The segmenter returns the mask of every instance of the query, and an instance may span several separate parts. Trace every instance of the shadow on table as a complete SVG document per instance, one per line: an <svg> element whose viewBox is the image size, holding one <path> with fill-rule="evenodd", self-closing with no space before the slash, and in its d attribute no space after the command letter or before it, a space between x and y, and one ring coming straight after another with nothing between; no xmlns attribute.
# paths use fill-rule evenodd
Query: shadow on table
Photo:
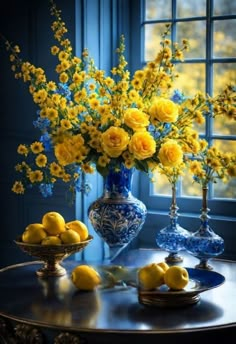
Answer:
<svg viewBox="0 0 236 344"><path fill-rule="evenodd" d="M131 320L141 324L144 329L151 330L156 329L162 330L166 330L192 328L190 329L197 328L207 327L211 325L211 321L221 318L223 314L223 310L219 307L210 302L204 300L200 300L197 304L178 308L168 308L146 307L139 304L132 304L128 310L128 318Z"/></svg>

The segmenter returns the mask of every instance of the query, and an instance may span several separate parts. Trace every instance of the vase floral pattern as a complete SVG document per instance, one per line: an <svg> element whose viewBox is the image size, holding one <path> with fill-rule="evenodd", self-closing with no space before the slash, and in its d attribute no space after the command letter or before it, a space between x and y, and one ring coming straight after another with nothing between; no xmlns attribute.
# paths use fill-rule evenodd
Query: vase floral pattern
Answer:
<svg viewBox="0 0 236 344"><path fill-rule="evenodd" d="M109 246L111 258L113 257L130 243L138 234L144 224L147 212L146 207L143 202L134 197L131 192L132 180L134 169L128 169L123 166L118 170L111 168L108 174L104 179L104 189L103 194L101 197L91 204L88 210L89 218L96 232Z"/></svg>

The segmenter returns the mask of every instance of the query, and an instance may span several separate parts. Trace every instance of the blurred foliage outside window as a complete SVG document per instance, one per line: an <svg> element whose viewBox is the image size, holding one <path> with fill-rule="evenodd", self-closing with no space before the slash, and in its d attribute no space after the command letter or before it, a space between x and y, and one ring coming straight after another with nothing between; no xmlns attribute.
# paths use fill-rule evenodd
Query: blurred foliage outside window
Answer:
<svg viewBox="0 0 236 344"><path fill-rule="evenodd" d="M165 28L166 23L172 24L172 36L168 37L174 42L181 42L183 38L188 39L190 46L190 51L185 53L185 58L183 63L177 64L176 68L180 76L175 83L175 87L183 91L186 96L192 96L199 90L214 96L222 90L226 84L236 84L236 47L235 43L236 21L236 1L228 0L146 0L144 3L144 19L143 23L144 37L144 50L143 54L145 62L154 58L159 48L161 36ZM205 125L199 126L198 130L200 135L216 145L223 151L236 151L236 122L217 116L216 119L207 119ZM221 181L211 186L211 198L236 199L236 180L232 179L229 183L225 184ZM201 191L198 184L193 184L190 175L185 175L179 187L178 196L201 196ZM165 176L158 176L157 181L153 186L153 194L170 195L170 187Z"/></svg>

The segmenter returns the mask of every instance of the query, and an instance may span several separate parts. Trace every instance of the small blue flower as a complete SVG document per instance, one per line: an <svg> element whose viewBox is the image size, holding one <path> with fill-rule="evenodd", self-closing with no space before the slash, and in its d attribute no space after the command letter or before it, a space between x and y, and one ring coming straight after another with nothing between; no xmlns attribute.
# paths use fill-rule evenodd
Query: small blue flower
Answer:
<svg viewBox="0 0 236 344"><path fill-rule="evenodd" d="M148 130L150 133L155 131L155 126L151 124L148 126Z"/></svg>
<svg viewBox="0 0 236 344"><path fill-rule="evenodd" d="M49 132L45 132L40 138L40 142L42 142L45 150L45 152L49 152L52 151L53 147L53 145L49 134L47 133Z"/></svg>
<svg viewBox="0 0 236 344"><path fill-rule="evenodd" d="M47 118L43 118L39 117L36 121L33 121L33 124L35 128L38 128L43 131L44 130L48 128L50 124L50 120Z"/></svg>
<svg viewBox="0 0 236 344"><path fill-rule="evenodd" d="M51 183L45 184L47 183L41 183L39 187L39 190L43 197L46 198L52 196L53 192L53 186L55 186Z"/></svg>
<svg viewBox="0 0 236 344"><path fill-rule="evenodd" d="M160 136L160 132L157 131L154 125L149 125L148 128L149 133L153 136L154 139L158 139Z"/></svg>
<svg viewBox="0 0 236 344"><path fill-rule="evenodd" d="M56 93L57 93L64 96L67 100L71 101L71 92L67 84L65 83L59 83L58 86L59 86L55 92Z"/></svg>
<svg viewBox="0 0 236 344"><path fill-rule="evenodd" d="M148 130L153 137L154 139L158 139L163 137L167 135L171 130L171 128L172 128L170 123L164 123L163 128L163 130L161 131L157 130L154 125L149 125Z"/></svg>
<svg viewBox="0 0 236 344"><path fill-rule="evenodd" d="M162 133L162 136L164 136L168 134L171 130L172 128L171 123L165 123L164 125L164 129Z"/></svg>
<svg viewBox="0 0 236 344"><path fill-rule="evenodd" d="M86 194L84 195L88 195L92 189L92 185L86 181L82 181L82 178L78 178L75 182L75 187L77 192L80 192Z"/></svg>
<svg viewBox="0 0 236 344"><path fill-rule="evenodd" d="M178 104L184 103L183 102L186 98L182 92L178 90L174 90L173 94L171 98L172 101Z"/></svg>

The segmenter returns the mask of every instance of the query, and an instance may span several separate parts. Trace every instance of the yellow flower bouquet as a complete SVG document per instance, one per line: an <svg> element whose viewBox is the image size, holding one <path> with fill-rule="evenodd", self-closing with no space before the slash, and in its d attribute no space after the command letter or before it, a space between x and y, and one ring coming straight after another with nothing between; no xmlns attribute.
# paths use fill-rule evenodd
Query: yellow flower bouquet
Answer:
<svg viewBox="0 0 236 344"><path fill-rule="evenodd" d="M175 61L182 62L189 43L184 39L181 45L173 43L167 38L170 28L166 25L160 45L160 50L153 61L148 62L142 69L136 70L133 76L130 75L125 57L125 39L122 35L117 50L117 65L112 68L108 76L104 70L97 69L87 50L84 50L81 57L75 57L70 41L66 37L67 29L55 4L51 0L51 14L54 19L51 28L57 43L51 47L51 53L57 59L56 70L58 82L48 80L43 69L21 59L19 46L15 46L5 40L15 78L29 84L29 90L34 103L38 106L37 117L33 122L34 127L41 130L41 137L29 145L21 144L17 148L22 160L15 167L22 177L15 182L11 190L18 194L24 194L27 187L37 186L44 197L52 196L54 184L60 180L67 183L69 191L74 192L79 184L81 173L92 173L96 170L103 176L107 175L110 166L118 170L121 163L127 168L134 168L149 174L151 179L153 171L160 165L169 168L176 168L185 161L186 156L199 154L203 146L193 124L203 124L205 115L210 115L211 106L216 103L215 114L229 114L232 109L232 100L226 103L224 97L213 99L200 93L191 98L187 98L179 91L174 89L174 79L179 76L175 71ZM227 86L224 92L233 93L233 86Z"/></svg>

